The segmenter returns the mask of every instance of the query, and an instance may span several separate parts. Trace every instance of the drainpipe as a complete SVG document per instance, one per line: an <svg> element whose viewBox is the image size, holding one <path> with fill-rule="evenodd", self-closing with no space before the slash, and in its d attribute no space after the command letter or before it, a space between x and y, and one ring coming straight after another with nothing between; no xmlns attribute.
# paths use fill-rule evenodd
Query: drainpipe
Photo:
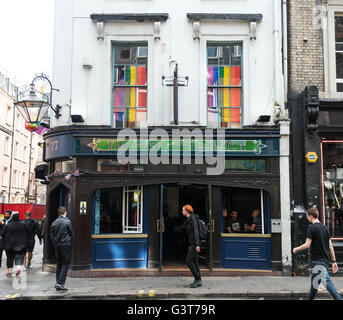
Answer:
<svg viewBox="0 0 343 320"><path fill-rule="evenodd" d="M288 38L287 17L287 0L282 0L282 4L283 22L282 20L283 26L283 63L284 83L284 92L285 106L287 106L288 100L288 42Z"/></svg>
<svg viewBox="0 0 343 320"><path fill-rule="evenodd" d="M282 108L282 101L280 101L281 96L280 93L280 84L278 80L278 78L279 80L282 73L280 62L281 47L280 36L280 23L281 13L280 2L277 0L273 0L274 8L273 16L274 16L273 34L274 42L274 103L278 103Z"/></svg>
<svg viewBox="0 0 343 320"><path fill-rule="evenodd" d="M290 275L292 268L291 227L290 214L290 176L289 172L290 168L290 122L285 107L285 103L287 100L288 83L287 64L287 0L274 0L274 42L275 57L279 60L275 60L275 97L281 101L275 100L279 103L277 112L276 119L279 123L280 127L280 197L281 231L281 260L283 272ZM281 22L282 24L282 36L280 31ZM283 60L280 61L280 54Z"/></svg>

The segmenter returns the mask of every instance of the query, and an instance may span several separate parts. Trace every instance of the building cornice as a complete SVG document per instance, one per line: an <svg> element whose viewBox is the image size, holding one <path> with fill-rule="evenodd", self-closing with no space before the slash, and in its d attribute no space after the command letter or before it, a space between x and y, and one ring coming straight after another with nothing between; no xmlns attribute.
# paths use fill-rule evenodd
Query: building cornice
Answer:
<svg viewBox="0 0 343 320"><path fill-rule="evenodd" d="M238 21L257 22L261 22L264 15L260 14L250 14L228 13L219 13L221 14L213 13L187 13L187 18L192 21L212 20L213 21L223 20L230 21Z"/></svg>
<svg viewBox="0 0 343 320"><path fill-rule="evenodd" d="M147 22L162 22L166 21L169 17L168 13L122 13L118 14L91 14L90 17L93 21L100 22L109 22L122 21L120 22L126 21Z"/></svg>

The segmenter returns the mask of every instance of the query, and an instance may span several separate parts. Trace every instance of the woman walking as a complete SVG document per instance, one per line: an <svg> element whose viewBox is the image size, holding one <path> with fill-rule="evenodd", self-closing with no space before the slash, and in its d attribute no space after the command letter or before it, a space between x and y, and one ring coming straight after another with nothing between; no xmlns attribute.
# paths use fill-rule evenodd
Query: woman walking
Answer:
<svg viewBox="0 0 343 320"><path fill-rule="evenodd" d="M193 209L191 205L185 205L182 209L182 214L187 218L186 225L187 236L189 244L188 253L186 258L186 262L188 266L194 277L194 282L189 286L193 289L202 285L200 270L198 262L198 253L200 250L199 223L198 225L199 216L193 213Z"/></svg>

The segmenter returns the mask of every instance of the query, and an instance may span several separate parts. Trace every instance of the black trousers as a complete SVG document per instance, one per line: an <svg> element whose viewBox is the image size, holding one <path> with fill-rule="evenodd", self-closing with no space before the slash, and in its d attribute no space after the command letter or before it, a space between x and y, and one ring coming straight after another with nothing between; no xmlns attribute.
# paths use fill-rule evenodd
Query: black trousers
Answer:
<svg viewBox="0 0 343 320"><path fill-rule="evenodd" d="M60 245L62 246L57 246L55 247L56 259L56 284L63 285L65 284L68 272L69 267L71 263L71 246L69 245Z"/></svg>
<svg viewBox="0 0 343 320"><path fill-rule="evenodd" d="M198 257L195 244L191 244L189 247L188 252L186 259L187 266L188 266L194 277L196 281L199 280L201 280L201 276L198 261Z"/></svg>
<svg viewBox="0 0 343 320"><path fill-rule="evenodd" d="M17 251L9 249L10 250L6 250L7 262L7 268L13 268L13 265L15 261L15 265L22 265L23 263L26 252L26 249L19 251Z"/></svg>
<svg viewBox="0 0 343 320"><path fill-rule="evenodd" d="M3 253L4 247L3 249L2 239L0 239L0 267L2 264L2 259Z"/></svg>

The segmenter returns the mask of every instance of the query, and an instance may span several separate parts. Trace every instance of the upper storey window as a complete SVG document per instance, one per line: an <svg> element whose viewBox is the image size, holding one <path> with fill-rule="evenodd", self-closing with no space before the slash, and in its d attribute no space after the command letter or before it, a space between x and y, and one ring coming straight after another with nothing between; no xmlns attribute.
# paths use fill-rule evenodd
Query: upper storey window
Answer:
<svg viewBox="0 0 343 320"><path fill-rule="evenodd" d="M113 44L113 102L112 106L113 114L113 123L115 128L138 128L147 126L147 87L148 89L147 76L148 48L146 43L137 43L133 44Z"/></svg>
<svg viewBox="0 0 343 320"><path fill-rule="evenodd" d="M242 43L227 43L223 44L217 43L208 43L207 48L208 74L207 90L208 110L208 127L219 128L242 128Z"/></svg>

